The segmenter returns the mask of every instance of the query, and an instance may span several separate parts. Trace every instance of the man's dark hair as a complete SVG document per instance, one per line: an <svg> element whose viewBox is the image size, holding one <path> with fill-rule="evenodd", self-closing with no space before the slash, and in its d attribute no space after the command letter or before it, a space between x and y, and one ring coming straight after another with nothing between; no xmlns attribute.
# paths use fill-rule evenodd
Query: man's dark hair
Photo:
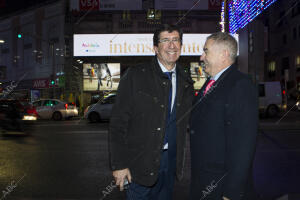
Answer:
<svg viewBox="0 0 300 200"><path fill-rule="evenodd" d="M168 31L168 33L170 33L174 31L177 31L179 34L181 43L182 45L182 37L183 33L181 29L179 27L175 25L164 24L159 27L159 28L155 30L153 38L153 44L154 46L158 46L159 41L160 39L159 37L161 32Z"/></svg>

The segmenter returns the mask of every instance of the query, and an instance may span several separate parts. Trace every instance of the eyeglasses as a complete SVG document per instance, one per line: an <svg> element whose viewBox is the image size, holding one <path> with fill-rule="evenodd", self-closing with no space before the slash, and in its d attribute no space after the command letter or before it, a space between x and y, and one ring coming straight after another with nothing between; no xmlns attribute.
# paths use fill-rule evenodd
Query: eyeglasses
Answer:
<svg viewBox="0 0 300 200"><path fill-rule="evenodd" d="M175 38L171 40L167 38L159 40L160 43L166 44L170 44L171 42L175 44L179 44L181 41L179 38Z"/></svg>

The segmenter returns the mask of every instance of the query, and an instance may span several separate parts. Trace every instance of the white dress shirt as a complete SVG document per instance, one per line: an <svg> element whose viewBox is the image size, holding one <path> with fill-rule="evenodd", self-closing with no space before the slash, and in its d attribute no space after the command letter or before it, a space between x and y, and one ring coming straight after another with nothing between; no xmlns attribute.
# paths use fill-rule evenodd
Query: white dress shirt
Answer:
<svg viewBox="0 0 300 200"><path fill-rule="evenodd" d="M171 113L172 111L176 95L176 65L175 63L175 67L170 71L164 67L162 63L158 60L160 59L157 59L160 67L162 68L160 69L164 72L173 72L172 75L172 94L171 109ZM166 143L163 148L164 149L168 149L168 143Z"/></svg>

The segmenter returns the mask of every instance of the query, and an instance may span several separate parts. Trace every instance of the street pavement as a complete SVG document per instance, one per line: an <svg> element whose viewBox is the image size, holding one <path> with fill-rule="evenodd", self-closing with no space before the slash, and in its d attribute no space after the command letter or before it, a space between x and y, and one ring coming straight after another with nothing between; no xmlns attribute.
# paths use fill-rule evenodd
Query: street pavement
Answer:
<svg viewBox="0 0 300 200"><path fill-rule="evenodd" d="M57 122L51 121L39 121L34 125L33 130L29 135L22 134L14 135L0 135L0 200L8 199L29 200L33 199L38 200L73 200L82 199L86 200L103 199L112 200L125 199L125 193L119 191L115 186L109 169L107 144L108 122L91 124L84 120L77 119L73 120ZM259 194L261 200L274 200L289 193L288 200L300 200L300 146L300 112L293 111L284 118L262 119L260 122L259 135L253 171L255 188ZM182 181L176 184L174 192L174 200L183 200L188 199L190 158L188 153L185 166L186 175Z"/></svg>

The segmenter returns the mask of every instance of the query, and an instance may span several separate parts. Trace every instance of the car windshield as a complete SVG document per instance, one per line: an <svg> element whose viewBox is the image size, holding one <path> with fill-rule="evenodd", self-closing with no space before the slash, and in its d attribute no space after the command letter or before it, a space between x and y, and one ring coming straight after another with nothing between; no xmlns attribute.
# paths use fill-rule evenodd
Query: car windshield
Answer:
<svg viewBox="0 0 300 200"><path fill-rule="evenodd" d="M44 102L44 106L54 106L58 104L58 101L52 100L47 100Z"/></svg>
<svg viewBox="0 0 300 200"><path fill-rule="evenodd" d="M114 95L110 96L109 96L105 98L102 102L102 104L114 104L115 102L115 100L116 96Z"/></svg>

